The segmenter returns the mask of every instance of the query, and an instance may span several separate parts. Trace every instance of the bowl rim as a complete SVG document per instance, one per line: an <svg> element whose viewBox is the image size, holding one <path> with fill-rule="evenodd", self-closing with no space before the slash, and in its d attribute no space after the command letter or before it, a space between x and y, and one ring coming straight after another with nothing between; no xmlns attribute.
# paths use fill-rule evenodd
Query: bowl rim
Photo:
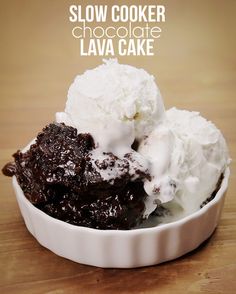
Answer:
<svg viewBox="0 0 236 294"><path fill-rule="evenodd" d="M76 231L86 231L95 234L107 236L108 235L124 235L124 234L128 235L133 236L141 234L147 234L160 231L167 229L171 227L177 227L187 222L192 219L196 219L202 215L212 206L216 205L224 195L227 189L230 173L229 167L227 167L224 172L224 176L221 185L214 198L210 201L204 206L197 211L193 213L178 220L168 223L160 224L156 226L152 227L138 228L126 230L98 229L93 228L74 225L55 218L47 214L36 207L26 198L15 176L13 176L12 181L13 186L16 191L18 199L24 202L28 209L42 217L49 219L47 220L54 223L64 227L64 229Z"/></svg>

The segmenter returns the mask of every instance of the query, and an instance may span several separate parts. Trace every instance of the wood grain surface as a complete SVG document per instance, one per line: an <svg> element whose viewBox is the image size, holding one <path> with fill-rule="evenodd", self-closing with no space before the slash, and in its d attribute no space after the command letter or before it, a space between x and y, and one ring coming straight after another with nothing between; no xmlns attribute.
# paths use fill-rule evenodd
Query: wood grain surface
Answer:
<svg viewBox="0 0 236 294"><path fill-rule="evenodd" d="M227 140L232 158L230 183L220 224L211 238L196 250L179 259L156 266L126 270L97 268L78 264L57 256L38 244L27 230L20 214L9 178L0 175L0 293L223 293L236 293L236 187L235 178L236 166L235 162L236 152L236 60L235 23L236 1L200 1L98 1L104 4L114 4L162 3L166 5L166 22L154 57L120 57L120 62L144 68L155 76L165 101L166 109L172 106L200 111L202 115L213 121L222 131ZM53 120L55 112L63 110L66 99L67 90L75 75L101 63L101 57L79 57L78 42L71 37L72 26L68 20L68 7L73 1L52 0L48 1L5 0L0 2L0 23L1 37L0 68L0 167L10 160L12 153L26 145L44 125Z"/></svg>

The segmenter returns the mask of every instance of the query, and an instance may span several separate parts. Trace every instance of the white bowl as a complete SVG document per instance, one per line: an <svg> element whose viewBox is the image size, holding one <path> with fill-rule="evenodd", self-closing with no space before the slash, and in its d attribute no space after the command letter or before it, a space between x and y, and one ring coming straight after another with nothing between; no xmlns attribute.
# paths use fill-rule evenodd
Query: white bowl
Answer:
<svg viewBox="0 0 236 294"><path fill-rule="evenodd" d="M26 199L15 177L13 177L13 185L19 206L26 225L31 234L37 239L39 243L56 254L79 263L107 268L130 268L153 265L177 258L196 248L213 233L219 221L224 202L224 198L227 188L230 171L227 167L221 186L214 199L198 211L189 216L174 222L166 224L162 224L155 227L129 230L100 230L72 225L51 217L35 207Z"/></svg>

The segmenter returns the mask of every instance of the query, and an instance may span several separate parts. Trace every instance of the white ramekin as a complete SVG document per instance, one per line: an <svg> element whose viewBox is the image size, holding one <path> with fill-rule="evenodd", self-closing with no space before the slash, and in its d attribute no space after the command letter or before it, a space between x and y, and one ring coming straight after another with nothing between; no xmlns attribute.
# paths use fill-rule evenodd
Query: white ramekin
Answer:
<svg viewBox="0 0 236 294"><path fill-rule="evenodd" d="M27 228L30 232L38 241L42 245L58 255L77 262L84 264L107 268L131 268L158 264L179 257L196 248L213 233L219 221L224 202L224 197L226 193L230 171L228 167L220 188L214 199L197 212L180 220L171 223L159 225L155 227L129 230L100 230L76 226L69 224L51 217L35 207L26 199L15 177L13 177L13 185L19 206Z"/></svg>

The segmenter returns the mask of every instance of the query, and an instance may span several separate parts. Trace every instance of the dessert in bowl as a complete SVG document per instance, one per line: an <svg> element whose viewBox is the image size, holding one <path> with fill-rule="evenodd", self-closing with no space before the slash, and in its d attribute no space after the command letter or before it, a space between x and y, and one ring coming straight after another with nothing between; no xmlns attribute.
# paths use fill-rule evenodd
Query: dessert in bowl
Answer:
<svg viewBox="0 0 236 294"><path fill-rule="evenodd" d="M14 154L15 161L5 166L4 173L13 177L13 184L22 214L28 229L42 245L59 255L81 263L104 267L135 267L155 264L176 258L194 249L210 236L218 223L228 182L229 172L229 158L226 143L220 131L210 122L203 118L196 112L191 112L174 108L165 111L162 99L153 77L143 70L126 65L121 65L115 60L110 60L104 64L77 77L69 90L65 111L56 114L56 122L50 124L44 128L27 148Z"/></svg>

